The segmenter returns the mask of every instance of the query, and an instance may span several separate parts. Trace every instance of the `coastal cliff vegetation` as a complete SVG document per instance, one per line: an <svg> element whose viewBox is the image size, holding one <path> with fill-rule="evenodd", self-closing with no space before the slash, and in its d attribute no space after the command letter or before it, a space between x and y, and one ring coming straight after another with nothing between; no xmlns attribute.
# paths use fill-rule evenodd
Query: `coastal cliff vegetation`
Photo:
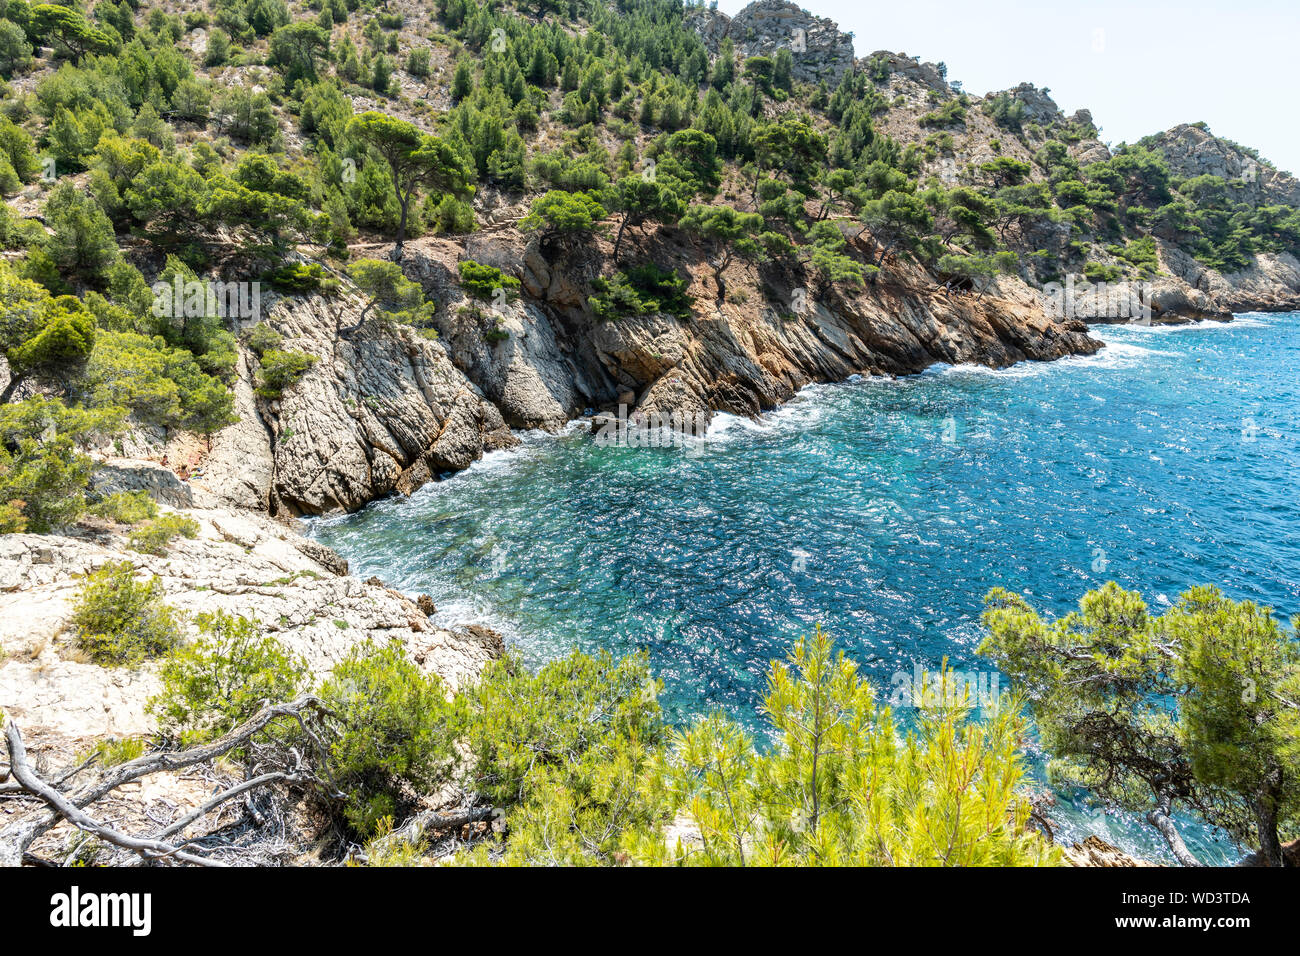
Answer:
<svg viewBox="0 0 1300 956"><path fill-rule="evenodd" d="M1097 350L1079 316L1044 316L1038 293L1065 280L1149 283L1143 302L1169 321L1300 303L1300 185L1263 158L1194 124L1110 149L1085 110L1067 118L1034 86L973 98L938 66L883 52L854 61L849 39L819 20L812 51L757 47L713 11L672 0L498 2L371 0L72 0L67 5L0 0L0 534L20 538L24 577L52 551L74 553L76 593L48 630L67 666L149 675L149 732L85 741L56 769L31 757L20 718L6 714L0 798L20 810L0 828L0 863L361 863L755 865L1056 865L1065 862L1026 778L1025 742L1037 727L1057 780L1150 821L1182 864L1198 862L1177 833L1189 814L1281 866L1300 822L1300 673L1295 638L1265 610L1198 588L1160 618L1115 586L1085 595L1078 615L1046 622L1015 594L991 595L984 652L1013 679L1017 696L976 704L941 671L934 706L891 707L819 629L769 668L760 735L719 713L683 727L665 721L647 659L576 653L535 670L499 653L475 681L449 681L415 658L433 610L349 577L329 549L230 530L231 516L187 517L197 505L285 517L357 508L511 445L510 427L553 427L598 407L758 413L813 380L916 371L936 361L1002 364ZM255 585L267 599L332 570L346 596L389 602L355 641L346 615L271 622L218 609L190 616L170 606L154 567L195 539L314 565ZM199 766L214 784L167 825L115 824L103 804L126 784ZM275 634L323 620L341 633L328 667L302 658ZM213 479L208 490L171 470L179 448ZM82 559L86 541L117 555Z"/></svg>

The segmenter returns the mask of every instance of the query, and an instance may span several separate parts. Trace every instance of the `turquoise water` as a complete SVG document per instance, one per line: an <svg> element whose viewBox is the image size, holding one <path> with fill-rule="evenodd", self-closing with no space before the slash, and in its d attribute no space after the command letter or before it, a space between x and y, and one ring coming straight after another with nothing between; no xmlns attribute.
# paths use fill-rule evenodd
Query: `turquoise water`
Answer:
<svg viewBox="0 0 1300 956"><path fill-rule="evenodd" d="M1046 612L1067 612L1081 593L1110 579L1140 590L1158 611L1191 584L1217 583L1233 596L1268 604L1287 616L1300 612L1300 518L1294 478L1300 473L1300 315L1247 315L1232 323L1169 328L1107 327L1095 332L1109 344L1098 356L995 370L938 366L919 376L811 387L758 423L722 416L693 450L601 447L579 428L559 437L528 435L522 449L492 455L460 475L345 517L314 520L311 533L344 554L361 577L376 573L401 590L431 594L442 622L488 622L535 662L573 648L649 649L671 716L681 720L716 705L753 720L769 660L818 622L887 690L894 675L950 659L956 668L989 669L975 654L982 596L995 584L1021 591ZM1151 856L1163 852L1146 828L1103 816L1078 796L1059 796L1068 834L1089 830ZM1191 841L1210 859L1228 859L1233 853L1202 831Z"/></svg>

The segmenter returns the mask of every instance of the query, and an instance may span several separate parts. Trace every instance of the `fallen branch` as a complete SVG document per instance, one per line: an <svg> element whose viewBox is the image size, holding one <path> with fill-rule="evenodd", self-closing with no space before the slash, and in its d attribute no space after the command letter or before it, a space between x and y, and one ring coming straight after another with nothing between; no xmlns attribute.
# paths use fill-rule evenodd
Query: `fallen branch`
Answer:
<svg viewBox="0 0 1300 956"><path fill-rule="evenodd" d="M287 704L266 705L247 721L215 741L175 751L157 751L108 769L97 779L70 795L40 779L28 765L25 748L17 724L7 718L4 728L9 755L9 776L16 780L20 790L42 799L49 809L27 815L0 831L0 865L19 866L32 843L63 820L110 843L152 859L168 857L197 865L219 865L217 861L192 854L162 841L167 836L183 830L205 813L226 800L258 787L286 781L318 782L315 777L301 773L301 758L294 754L298 766L289 771L270 772L222 793L188 816L153 838L126 835L96 820L83 810L126 784L158 772L175 771L211 761L241 747L251 746L252 738L282 717L296 720L320 756L321 769L329 776L323 743L307 726L303 713L322 715L329 713L318 698L309 695ZM338 792L330 777L326 791ZM61 781L76 776L76 771L62 775ZM5 784L5 792L13 791L10 784Z"/></svg>
<svg viewBox="0 0 1300 956"><path fill-rule="evenodd" d="M130 836L95 820L40 778L28 764L26 751L17 725L10 720L5 727L10 760L11 775L29 792L43 799L57 814L78 828L106 842L137 853L148 858L174 857L180 861L205 866L224 866L220 862L189 853L161 841ZM19 863L25 855L27 845L16 850ZM7 862L1 854L0 862ZM8 852L0 848L0 854Z"/></svg>

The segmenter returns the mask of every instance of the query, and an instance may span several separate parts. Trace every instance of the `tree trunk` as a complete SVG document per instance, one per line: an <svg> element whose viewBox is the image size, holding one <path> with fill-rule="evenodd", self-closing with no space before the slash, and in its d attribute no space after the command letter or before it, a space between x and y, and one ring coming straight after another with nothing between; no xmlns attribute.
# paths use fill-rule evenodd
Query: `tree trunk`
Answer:
<svg viewBox="0 0 1300 956"><path fill-rule="evenodd" d="M403 246L406 232L406 226L411 195L409 193L404 199L399 189L397 194L400 210L400 216L392 261L401 261Z"/></svg>
<svg viewBox="0 0 1300 956"><path fill-rule="evenodd" d="M1146 816L1147 821L1157 829L1165 840L1174 856L1181 865L1189 867L1200 867L1204 865L1189 851L1169 816L1170 803L1166 799L1161 805L1149 811Z"/></svg>
<svg viewBox="0 0 1300 956"><path fill-rule="evenodd" d="M1255 799L1254 808L1257 824L1257 835L1260 846L1260 855L1269 867L1282 867L1286 865L1278 832L1277 810L1281 771L1275 770L1269 775L1269 780L1264 789Z"/></svg>
<svg viewBox="0 0 1300 956"><path fill-rule="evenodd" d="M615 245L613 251L613 260L617 264L622 239L628 223L629 215L625 213L621 220L616 236Z"/></svg>

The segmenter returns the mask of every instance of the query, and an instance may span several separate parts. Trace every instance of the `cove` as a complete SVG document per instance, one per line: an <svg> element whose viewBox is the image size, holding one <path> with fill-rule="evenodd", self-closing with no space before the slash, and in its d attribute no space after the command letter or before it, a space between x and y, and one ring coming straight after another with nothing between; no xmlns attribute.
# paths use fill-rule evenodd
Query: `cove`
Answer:
<svg viewBox="0 0 1300 956"><path fill-rule="evenodd" d="M938 667L942 658L971 675L990 675L990 666L975 654L983 595L996 584L1021 592L1043 612L1067 613L1086 590L1111 580L1140 591L1157 613L1191 585L1213 582L1233 598L1254 600L1287 617L1300 613L1300 510L1295 496L1300 454L1300 314L1240 315L1235 322L1169 327L1112 326L1093 330L1108 346L1095 356L1019 365L1006 370L935 366L922 375L810 387L758 422L720 415L700 449L601 446L577 426L559 437L529 433L520 449L493 454L460 474L348 515L310 520L310 534L341 552L362 579L374 573L402 591L428 593L438 605L438 623L487 623L534 664L580 648L624 653L644 647L665 686L663 701L670 719L683 720L717 707L753 721L770 659L783 655L792 639L821 623L886 697L901 675ZM1091 831L1133 852L1163 860L1162 843L1142 825L1103 815L1078 794L1058 794L1055 814L1065 825L1064 839ZM1206 861L1235 859L1236 852L1202 830L1187 841Z"/></svg>

